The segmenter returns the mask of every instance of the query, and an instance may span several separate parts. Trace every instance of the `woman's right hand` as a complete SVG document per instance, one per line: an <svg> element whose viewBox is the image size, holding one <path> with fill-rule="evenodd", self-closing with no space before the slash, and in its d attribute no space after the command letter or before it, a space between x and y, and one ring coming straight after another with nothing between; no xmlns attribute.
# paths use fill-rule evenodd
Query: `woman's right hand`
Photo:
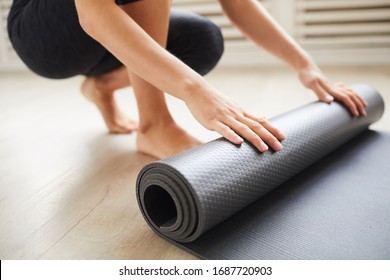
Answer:
<svg viewBox="0 0 390 280"><path fill-rule="evenodd" d="M217 132L231 142L238 145L243 143L245 139L252 144L261 152L267 151L269 147L278 152L283 148L280 142L287 137L276 128L269 123L265 118L256 117L246 112L231 100L219 93L202 90L192 94L184 101L195 118L206 128Z"/></svg>

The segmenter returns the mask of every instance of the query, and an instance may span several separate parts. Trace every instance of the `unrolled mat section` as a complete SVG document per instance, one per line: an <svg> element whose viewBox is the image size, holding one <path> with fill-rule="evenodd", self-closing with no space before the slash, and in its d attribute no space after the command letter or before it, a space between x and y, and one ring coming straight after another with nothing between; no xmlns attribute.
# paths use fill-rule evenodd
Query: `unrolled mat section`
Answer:
<svg viewBox="0 0 390 280"><path fill-rule="evenodd" d="M358 85L353 87L368 103L367 117L353 118L346 108L337 102L329 104L315 102L271 119L272 123L287 135L283 151L259 153L249 142L236 146L221 138L167 159L149 164L142 169L137 179L137 195L140 208L147 222L158 234L179 246L202 258L217 259L291 259L374 258L390 258L390 212L387 206L390 202L390 182L385 172L384 158L390 158L390 136L385 133L378 133L367 130L368 126L380 118L384 110L384 104L380 94L368 86Z"/></svg>

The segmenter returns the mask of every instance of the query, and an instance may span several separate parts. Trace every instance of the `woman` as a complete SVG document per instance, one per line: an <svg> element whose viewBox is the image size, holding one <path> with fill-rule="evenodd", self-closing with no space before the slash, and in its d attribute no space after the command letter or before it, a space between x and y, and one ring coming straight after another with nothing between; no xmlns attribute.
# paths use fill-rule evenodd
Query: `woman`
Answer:
<svg viewBox="0 0 390 280"><path fill-rule="evenodd" d="M65 78L81 74L87 76L81 87L82 93L98 107L110 131L114 133L129 133L137 129L137 147L138 151L162 158L198 145L198 141L175 124L167 108L163 93L166 92L184 101L193 115L204 127L217 132L233 143L240 144L246 139L262 152L270 148L276 151L282 150L281 141L285 139L284 135L266 120L251 115L220 93L201 76L211 70L222 55L223 43L219 29L208 20L192 14L170 10L171 0L69 0L65 1L43 0L14 0L8 20L9 36L17 53L30 69L39 75L50 78ZM302 83L313 91L321 101L331 102L335 99L344 103L356 117L365 115L366 102L345 85L330 83L306 52L299 47L277 24L256 0L219 0L225 13L247 37L295 69ZM133 85L139 111L139 123L129 120L118 108L113 95L116 90Z"/></svg>

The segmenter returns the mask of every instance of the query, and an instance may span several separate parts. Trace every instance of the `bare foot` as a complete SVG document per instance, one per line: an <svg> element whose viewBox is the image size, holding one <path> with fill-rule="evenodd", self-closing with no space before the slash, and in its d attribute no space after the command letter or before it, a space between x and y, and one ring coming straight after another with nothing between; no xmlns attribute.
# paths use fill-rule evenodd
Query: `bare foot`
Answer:
<svg viewBox="0 0 390 280"><path fill-rule="evenodd" d="M122 74L117 72L117 73L108 74L101 78L99 77L89 77L84 80L81 86L81 92L87 99L95 104L99 110L111 134L112 133L116 133L123 134L130 133L138 128L138 125L135 121L131 120L119 109L114 97L114 90L124 87L125 83L124 78L116 74ZM128 81L126 85L130 85ZM118 79L122 79L119 82Z"/></svg>
<svg viewBox="0 0 390 280"><path fill-rule="evenodd" d="M201 142L189 134L184 130L178 126L174 123L167 124L158 124L150 128L143 132L139 131L137 137L137 149L139 152L147 154L159 159L165 158L184 151L199 145Z"/></svg>

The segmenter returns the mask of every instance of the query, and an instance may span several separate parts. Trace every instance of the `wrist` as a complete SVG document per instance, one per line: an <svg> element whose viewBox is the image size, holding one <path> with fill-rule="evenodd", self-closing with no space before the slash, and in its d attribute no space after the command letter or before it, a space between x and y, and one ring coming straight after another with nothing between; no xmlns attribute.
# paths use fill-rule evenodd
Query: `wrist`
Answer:
<svg viewBox="0 0 390 280"><path fill-rule="evenodd" d="M319 70L318 66L316 64L310 56L306 52L302 50L293 62L293 63L292 67L294 68L296 72L300 73L309 70Z"/></svg>
<svg viewBox="0 0 390 280"><path fill-rule="evenodd" d="M184 93L181 98L186 104L195 98L198 98L206 94L207 95L211 90L212 92L212 86L205 81L201 76L197 79L189 79L185 81L183 81L182 92Z"/></svg>

